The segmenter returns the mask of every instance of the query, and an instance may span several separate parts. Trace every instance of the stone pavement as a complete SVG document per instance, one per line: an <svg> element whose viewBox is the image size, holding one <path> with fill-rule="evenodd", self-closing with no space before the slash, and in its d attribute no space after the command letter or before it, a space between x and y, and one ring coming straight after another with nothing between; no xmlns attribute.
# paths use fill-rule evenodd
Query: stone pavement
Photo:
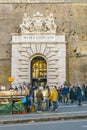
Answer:
<svg viewBox="0 0 87 130"><path fill-rule="evenodd" d="M71 105L70 103L66 105L67 104L64 104L60 103L58 107L58 110L54 112L52 112L52 109L47 110L49 111L37 112L25 114L13 115L0 115L0 124L15 123L30 122L46 121L57 120L72 119L83 118L87 118L87 101L85 102L83 102L82 106L78 106L77 103L75 103Z"/></svg>

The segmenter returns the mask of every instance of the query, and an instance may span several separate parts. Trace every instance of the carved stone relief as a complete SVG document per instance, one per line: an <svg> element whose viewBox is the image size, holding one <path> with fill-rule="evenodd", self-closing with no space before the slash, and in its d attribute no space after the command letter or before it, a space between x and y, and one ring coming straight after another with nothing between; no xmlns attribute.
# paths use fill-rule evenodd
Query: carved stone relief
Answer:
<svg viewBox="0 0 87 130"><path fill-rule="evenodd" d="M56 33L56 27L57 27L54 21L53 13L49 13L51 14L45 18L42 13L41 15L40 12L37 12L35 15L34 13L32 18L27 16L27 13L24 13L24 16L22 24L20 25L21 31L21 33L27 33L25 34L32 33L37 33L41 32L46 33Z"/></svg>

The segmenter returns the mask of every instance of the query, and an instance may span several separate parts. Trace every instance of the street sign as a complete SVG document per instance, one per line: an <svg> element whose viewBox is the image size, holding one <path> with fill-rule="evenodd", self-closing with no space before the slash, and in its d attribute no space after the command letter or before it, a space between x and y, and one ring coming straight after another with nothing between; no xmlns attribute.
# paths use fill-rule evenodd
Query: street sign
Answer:
<svg viewBox="0 0 87 130"><path fill-rule="evenodd" d="M14 78L13 77L9 77L8 81L11 82L15 81L14 80Z"/></svg>

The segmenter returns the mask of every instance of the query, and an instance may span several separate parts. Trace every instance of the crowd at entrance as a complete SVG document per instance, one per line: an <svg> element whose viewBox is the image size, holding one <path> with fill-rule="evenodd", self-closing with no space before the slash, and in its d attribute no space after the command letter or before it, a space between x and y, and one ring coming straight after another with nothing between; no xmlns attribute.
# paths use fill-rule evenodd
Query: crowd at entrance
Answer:
<svg viewBox="0 0 87 130"><path fill-rule="evenodd" d="M51 107L53 112L54 111L58 110L58 105L61 103L66 104L70 103L73 104L76 100L79 106L83 105L82 104L82 101L87 101L87 85L85 84L84 84L81 86L77 84L76 86L69 84L64 83L64 84L59 87L55 86L49 87L51 86L45 86L39 87L38 85L32 86L29 85L31 84L26 84L24 81L23 84L21 87L21 89L25 89L27 93L26 94L26 102L24 103L27 109L27 112L30 112L32 108L32 105L34 105L35 109L35 111L38 111L49 110ZM18 88L19 87L15 86L15 90L18 90ZM45 90L47 93L47 95L44 94ZM43 108L45 104L45 109L43 109ZM29 90L29 94L28 92Z"/></svg>

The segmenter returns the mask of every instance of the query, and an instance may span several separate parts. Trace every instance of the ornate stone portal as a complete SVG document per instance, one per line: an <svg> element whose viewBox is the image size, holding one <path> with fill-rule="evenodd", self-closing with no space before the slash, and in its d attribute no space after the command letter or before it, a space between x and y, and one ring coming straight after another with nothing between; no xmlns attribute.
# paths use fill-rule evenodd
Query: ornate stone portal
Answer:
<svg viewBox="0 0 87 130"><path fill-rule="evenodd" d="M28 17L26 13L24 15L23 21L21 25L20 26L21 33L12 34L12 42L11 40L12 46L12 77L14 77L15 81L14 80L13 85L15 84L19 85L20 84L24 81L28 83L32 83L32 63L31 65L32 60L36 57L43 57L47 64L46 74L47 72L45 79L46 77L46 84L50 86L52 85L56 85L58 86L63 84L66 79L66 47L65 34L56 34L56 25L54 22L54 18L52 13L48 16L45 18L42 13L41 15L38 11L36 14L33 14L33 17ZM37 77L39 78L41 77ZM43 78L42 76L41 78ZM38 79L40 80L42 79Z"/></svg>

